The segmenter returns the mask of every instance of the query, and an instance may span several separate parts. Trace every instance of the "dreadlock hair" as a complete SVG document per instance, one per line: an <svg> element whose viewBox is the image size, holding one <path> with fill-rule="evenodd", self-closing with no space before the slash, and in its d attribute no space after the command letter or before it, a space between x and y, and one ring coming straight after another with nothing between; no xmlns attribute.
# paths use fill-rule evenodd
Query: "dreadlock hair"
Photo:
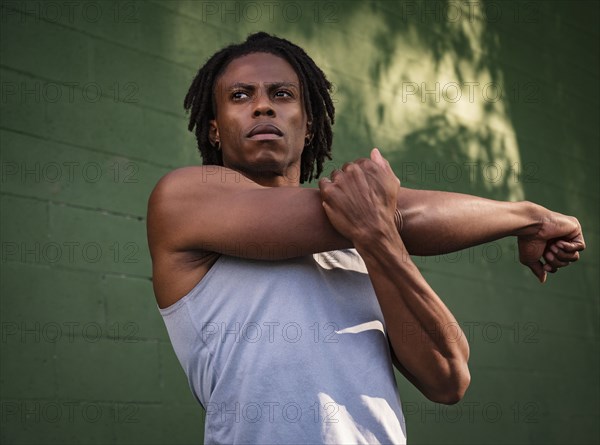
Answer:
<svg viewBox="0 0 600 445"><path fill-rule="evenodd" d="M262 32L249 35L245 42L228 46L214 54L199 70L190 87L184 101L185 111L190 112L188 131L194 131L204 165L223 165L222 152L213 146L209 138L210 120L215 119L214 91L217 81L232 60L253 53L268 53L281 57L293 67L300 80L304 106L310 125L311 136L301 155L301 164L300 183L319 177L322 172L324 159L331 159L332 132L335 110L330 94L332 86L323 72L303 49L287 40Z"/></svg>

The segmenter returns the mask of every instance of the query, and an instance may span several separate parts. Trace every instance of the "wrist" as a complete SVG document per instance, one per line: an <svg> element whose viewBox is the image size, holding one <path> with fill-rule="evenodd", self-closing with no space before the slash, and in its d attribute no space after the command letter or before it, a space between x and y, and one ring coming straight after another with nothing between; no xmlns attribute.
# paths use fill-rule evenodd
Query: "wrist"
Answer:
<svg viewBox="0 0 600 445"><path fill-rule="evenodd" d="M524 201L520 202L514 203L519 222L519 224L514 233L515 236L523 236L534 235L539 232L543 224L544 218L548 211L544 207L529 201Z"/></svg>
<svg viewBox="0 0 600 445"><path fill-rule="evenodd" d="M390 224L378 229L373 229L363 232L361 236L357 236L351 240L354 246L361 255L367 254L365 255L383 252L389 252L398 248L401 250L406 250L406 249L399 233L398 232L396 224Z"/></svg>
<svg viewBox="0 0 600 445"><path fill-rule="evenodd" d="M393 270L397 273L414 273L419 271L412 261L410 255L397 231L393 230L388 236L367 238L358 241L353 245L364 261L370 273L375 270L379 270L388 273Z"/></svg>

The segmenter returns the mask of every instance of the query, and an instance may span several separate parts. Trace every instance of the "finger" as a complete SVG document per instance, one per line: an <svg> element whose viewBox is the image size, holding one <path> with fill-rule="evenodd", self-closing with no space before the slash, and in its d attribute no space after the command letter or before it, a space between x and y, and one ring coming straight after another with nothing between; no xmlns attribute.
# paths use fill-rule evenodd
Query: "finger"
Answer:
<svg viewBox="0 0 600 445"><path fill-rule="evenodd" d="M378 148L374 148L371 152L371 160L374 162L388 173L394 176L399 184L401 184L400 180L393 171L389 162L385 159L381 153Z"/></svg>
<svg viewBox="0 0 600 445"><path fill-rule="evenodd" d="M544 258L546 262L546 265L550 265L553 269L557 269L561 267L565 267L569 265L570 264L569 262L561 261L553 252L549 251L548 251L544 253ZM548 271L550 269L544 268Z"/></svg>
<svg viewBox="0 0 600 445"><path fill-rule="evenodd" d="M371 160L381 167L383 169L388 172L390 172L391 168L387 160L383 157L378 148L374 148L371 152Z"/></svg>
<svg viewBox="0 0 600 445"><path fill-rule="evenodd" d="M345 164L343 165L341 170L342 172L346 172L349 166L353 165L354 163L350 161L350 162L343 163Z"/></svg>
<svg viewBox="0 0 600 445"><path fill-rule="evenodd" d="M319 180L318 185L321 192L322 193L326 190L333 185L330 179L326 177L324 177Z"/></svg>
<svg viewBox="0 0 600 445"><path fill-rule="evenodd" d="M337 176L341 174L342 172L341 170L337 169L336 169L332 171L330 175L331 182L335 182Z"/></svg>
<svg viewBox="0 0 600 445"><path fill-rule="evenodd" d="M552 251L556 258L557 258L561 261L566 262L573 262L578 260L579 258L579 253L578 251L572 252L567 252L561 249L559 249L556 245L552 245L548 248Z"/></svg>
<svg viewBox="0 0 600 445"><path fill-rule="evenodd" d="M547 274L545 270L544 271L544 266L540 261L536 261L536 262L527 263L527 265L540 282L540 283L544 283L545 282L547 278Z"/></svg>
<svg viewBox="0 0 600 445"><path fill-rule="evenodd" d="M573 262L578 261L580 256L578 252L568 253L563 251L559 251L559 252L555 254L559 261L566 262Z"/></svg>
<svg viewBox="0 0 600 445"><path fill-rule="evenodd" d="M556 246L565 251L570 252L580 251L585 249L585 243L582 241L577 240L575 241L570 241L560 240L555 243Z"/></svg>

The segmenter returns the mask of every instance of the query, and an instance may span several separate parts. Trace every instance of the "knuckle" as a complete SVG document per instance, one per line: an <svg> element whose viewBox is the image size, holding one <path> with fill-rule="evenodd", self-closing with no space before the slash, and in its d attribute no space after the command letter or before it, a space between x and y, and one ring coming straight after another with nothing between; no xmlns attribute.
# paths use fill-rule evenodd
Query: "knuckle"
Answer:
<svg viewBox="0 0 600 445"><path fill-rule="evenodd" d="M354 163L353 163L346 165L344 172L347 175L345 179L350 180L355 180L362 172L362 168Z"/></svg>
<svg viewBox="0 0 600 445"><path fill-rule="evenodd" d="M332 193L331 187L326 187L328 188L322 188L321 191L321 196L324 201L330 201Z"/></svg>
<svg viewBox="0 0 600 445"><path fill-rule="evenodd" d="M369 161L365 163L364 168L364 169L370 173L374 173L378 172L379 168L379 167L376 163L371 160L367 160Z"/></svg>

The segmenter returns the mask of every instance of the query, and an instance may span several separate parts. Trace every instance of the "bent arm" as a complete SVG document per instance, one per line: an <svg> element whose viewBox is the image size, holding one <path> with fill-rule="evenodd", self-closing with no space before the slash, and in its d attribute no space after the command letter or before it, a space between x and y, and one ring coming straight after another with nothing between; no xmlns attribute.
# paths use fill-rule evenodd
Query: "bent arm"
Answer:
<svg viewBox="0 0 600 445"><path fill-rule="evenodd" d="M365 243L357 242L357 250L363 258L367 267L371 281L383 313L396 367L429 399L438 403L452 404L461 400L470 383L470 375L468 367L469 347L465 336L454 316L426 281L412 261L397 231L391 231L385 236L371 238Z"/></svg>
<svg viewBox="0 0 600 445"><path fill-rule="evenodd" d="M455 403L462 398L470 381L467 363L469 352L467 341L455 318L425 280L412 261L395 226L393 215L396 209L396 200L400 189L399 183L386 163L381 168L372 163L348 164L330 180L324 179L319 182L325 211L334 227L352 241L365 263L384 317L388 337L400 370L427 398L440 403Z"/></svg>

